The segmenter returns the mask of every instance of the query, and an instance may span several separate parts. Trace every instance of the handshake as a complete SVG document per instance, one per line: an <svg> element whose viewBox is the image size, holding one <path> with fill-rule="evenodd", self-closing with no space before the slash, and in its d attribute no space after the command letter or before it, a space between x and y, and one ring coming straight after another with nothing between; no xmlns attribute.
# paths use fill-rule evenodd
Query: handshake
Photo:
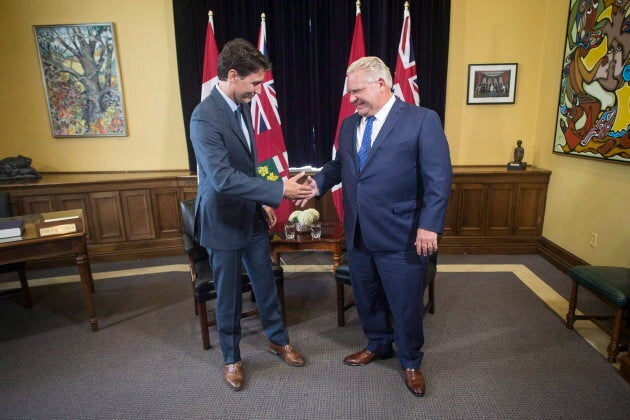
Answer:
<svg viewBox="0 0 630 420"><path fill-rule="evenodd" d="M304 183L299 182L305 176L305 172L300 172L300 173L290 178L284 182L284 198L292 200L295 205L300 207L304 207L308 200L319 194L319 190L315 181L308 175Z"/></svg>

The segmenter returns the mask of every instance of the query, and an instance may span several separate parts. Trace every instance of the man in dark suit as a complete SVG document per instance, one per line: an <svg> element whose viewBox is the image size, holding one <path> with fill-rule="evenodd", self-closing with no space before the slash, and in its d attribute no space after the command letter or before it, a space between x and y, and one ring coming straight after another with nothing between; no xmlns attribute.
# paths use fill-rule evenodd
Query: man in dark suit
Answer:
<svg viewBox="0 0 630 420"><path fill-rule="evenodd" d="M439 118L434 111L404 103L392 94L392 78L388 67L378 57L364 57L351 64L347 71L347 90L357 112L343 121L339 136L339 150L334 160L326 164L320 173L306 181L312 188L311 196L320 195L338 183L343 181L344 224L353 292L362 328L368 343L364 349L345 358L344 364L362 367L376 359L392 358L394 343L407 388L416 396L424 395L426 386L420 367L423 355L421 350L424 340L422 323L424 283L429 255L437 251L437 238L443 227L451 183L452 172L448 146ZM298 200L297 205L303 205L305 200Z"/></svg>
<svg viewBox="0 0 630 420"><path fill-rule="evenodd" d="M196 204L196 233L200 243L208 251L217 291L216 308L217 328L225 364L222 376L231 388L240 390L244 381L239 344L241 336L240 320L242 307L241 262L251 279L264 332L269 339L269 350L292 366L304 366L304 358L289 342L288 334L282 318L282 310L273 278L267 229L277 221L272 207L277 207L283 198L298 199L306 197L311 189L297 182L304 176L303 172L283 182L272 182L256 176L256 144L252 126L250 104L255 95L260 93L265 72L271 68L271 62L252 45L243 39L235 39L225 45L219 57L218 68L219 83L193 112L190 126L191 138L199 168L198 172L199 182Z"/></svg>

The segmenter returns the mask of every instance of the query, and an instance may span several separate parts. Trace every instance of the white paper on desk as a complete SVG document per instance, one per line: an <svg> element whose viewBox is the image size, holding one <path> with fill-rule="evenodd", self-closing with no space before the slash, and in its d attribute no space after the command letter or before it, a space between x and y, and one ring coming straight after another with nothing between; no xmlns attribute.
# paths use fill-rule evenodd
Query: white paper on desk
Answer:
<svg viewBox="0 0 630 420"><path fill-rule="evenodd" d="M22 236L11 236L13 237L0 238L0 243L3 243L17 241L22 240Z"/></svg>
<svg viewBox="0 0 630 420"><path fill-rule="evenodd" d="M52 222L68 220L77 219L80 217L77 215L73 215L75 216L60 217L58 218L44 219L44 222Z"/></svg>

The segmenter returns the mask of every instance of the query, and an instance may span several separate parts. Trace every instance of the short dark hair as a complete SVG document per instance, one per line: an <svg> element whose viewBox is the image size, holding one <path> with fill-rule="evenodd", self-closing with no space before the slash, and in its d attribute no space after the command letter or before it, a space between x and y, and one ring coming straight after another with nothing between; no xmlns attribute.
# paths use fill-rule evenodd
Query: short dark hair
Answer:
<svg viewBox="0 0 630 420"><path fill-rule="evenodd" d="M219 56L217 68L218 76L219 80L226 81L229 70L234 69L240 77L245 77L252 73L262 70L267 71L271 69L271 62L257 49L250 43L243 39L237 38L226 43Z"/></svg>

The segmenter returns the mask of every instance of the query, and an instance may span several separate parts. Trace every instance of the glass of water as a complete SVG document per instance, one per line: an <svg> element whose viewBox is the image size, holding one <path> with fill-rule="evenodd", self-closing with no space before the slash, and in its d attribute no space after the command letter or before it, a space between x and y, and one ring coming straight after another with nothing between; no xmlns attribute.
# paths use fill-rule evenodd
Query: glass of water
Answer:
<svg viewBox="0 0 630 420"><path fill-rule="evenodd" d="M320 239L321 237L321 223L317 222L310 225L310 227L311 235L312 239Z"/></svg>
<svg viewBox="0 0 630 420"><path fill-rule="evenodd" d="M286 239L295 239L296 229L296 225L293 223L286 223L284 226Z"/></svg>

